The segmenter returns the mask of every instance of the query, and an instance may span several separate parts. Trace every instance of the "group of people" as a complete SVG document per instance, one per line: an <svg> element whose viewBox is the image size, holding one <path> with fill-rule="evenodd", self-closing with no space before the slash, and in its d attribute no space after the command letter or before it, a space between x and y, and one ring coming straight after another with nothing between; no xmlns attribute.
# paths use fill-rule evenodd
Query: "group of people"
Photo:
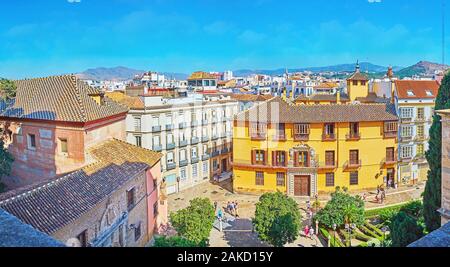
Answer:
<svg viewBox="0 0 450 267"><path fill-rule="evenodd" d="M239 202L235 201L230 202L230 200L227 204L225 211L231 215L237 218L239 217L238 208L238 203ZM218 206L218 201L214 202L214 208L216 212L218 211L217 215L218 214L221 214L222 216L219 217L223 217L222 211L222 208ZM218 210L219 208L219 212Z"/></svg>
<svg viewBox="0 0 450 267"><path fill-rule="evenodd" d="M383 204L386 197L386 191L382 186L378 186L377 189L377 193L375 197L375 201L380 204Z"/></svg>
<svg viewBox="0 0 450 267"><path fill-rule="evenodd" d="M303 230L304 234L304 236L312 240L313 238L314 240L315 232L314 227L310 227L307 225L306 225Z"/></svg>

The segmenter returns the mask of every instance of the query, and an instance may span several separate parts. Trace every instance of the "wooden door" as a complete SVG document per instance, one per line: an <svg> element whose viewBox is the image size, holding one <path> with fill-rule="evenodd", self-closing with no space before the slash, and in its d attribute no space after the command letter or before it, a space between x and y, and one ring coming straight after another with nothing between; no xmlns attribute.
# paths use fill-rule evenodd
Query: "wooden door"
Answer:
<svg viewBox="0 0 450 267"><path fill-rule="evenodd" d="M295 176L294 179L294 195L297 196L310 196L310 176Z"/></svg>

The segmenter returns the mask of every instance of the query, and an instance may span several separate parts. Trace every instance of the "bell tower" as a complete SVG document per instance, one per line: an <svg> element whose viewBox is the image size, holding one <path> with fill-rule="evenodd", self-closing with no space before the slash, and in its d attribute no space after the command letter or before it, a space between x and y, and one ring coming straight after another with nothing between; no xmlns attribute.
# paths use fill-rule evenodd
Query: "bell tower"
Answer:
<svg viewBox="0 0 450 267"><path fill-rule="evenodd" d="M351 102L354 102L357 98L362 97L367 97L367 96L369 92L369 87L368 82L369 80L366 75L362 74L360 70L360 66L359 61L357 61L355 71L347 80L347 91Z"/></svg>

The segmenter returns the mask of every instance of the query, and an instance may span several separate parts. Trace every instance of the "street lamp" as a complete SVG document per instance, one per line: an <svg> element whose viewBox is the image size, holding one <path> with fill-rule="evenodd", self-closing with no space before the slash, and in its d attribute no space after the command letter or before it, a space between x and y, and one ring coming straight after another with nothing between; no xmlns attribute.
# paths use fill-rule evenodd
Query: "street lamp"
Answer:
<svg viewBox="0 0 450 267"><path fill-rule="evenodd" d="M337 225L335 224L333 224L333 231L334 235L333 246L334 248L336 244L336 231Z"/></svg>
<svg viewBox="0 0 450 267"><path fill-rule="evenodd" d="M386 235L389 235L390 233L390 228L388 226L384 226L384 228L383 226L381 230L383 233L383 247L386 247Z"/></svg>

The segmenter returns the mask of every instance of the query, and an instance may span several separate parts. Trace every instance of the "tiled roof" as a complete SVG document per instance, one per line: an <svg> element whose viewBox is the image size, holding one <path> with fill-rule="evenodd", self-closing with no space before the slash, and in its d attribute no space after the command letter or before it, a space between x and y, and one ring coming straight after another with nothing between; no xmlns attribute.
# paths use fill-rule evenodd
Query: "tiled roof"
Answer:
<svg viewBox="0 0 450 267"><path fill-rule="evenodd" d="M384 98L378 97L376 93L372 92L371 92L365 97L358 97L357 96L356 101L358 101L361 103L386 103L390 102L390 99L388 98Z"/></svg>
<svg viewBox="0 0 450 267"><path fill-rule="evenodd" d="M273 123L311 123L354 122L377 121L394 121L398 120L394 105L388 104L357 104L308 105L291 105L284 101L279 97L275 97L270 100L262 103L248 110L237 115L236 118L239 121L262 122Z"/></svg>
<svg viewBox="0 0 450 267"><path fill-rule="evenodd" d="M270 95L262 95L244 94L233 94L232 93L231 98L238 101L247 102L257 102L266 101L272 98L272 96Z"/></svg>
<svg viewBox="0 0 450 267"><path fill-rule="evenodd" d="M408 246L409 247L450 247L450 223L447 223L446 225L424 237L413 243Z"/></svg>
<svg viewBox="0 0 450 267"><path fill-rule="evenodd" d="M302 102L303 101L329 101L333 102L337 101L337 96L336 94L330 95L332 94L316 94L309 97L308 97L304 95L300 95L300 96L296 98L296 101ZM341 94L341 101L346 102L350 101L349 97L345 94Z"/></svg>
<svg viewBox="0 0 450 267"><path fill-rule="evenodd" d="M152 151L136 147L121 141L113 139L93 148L89 152L97 162L80 170L16 196L0 202L0 207L18 218L22 221L47 234L52 234L58 230L76 220L141 172L159 161L162 155Z"/></svg>
<svg viewBox="0 0 450 267"><path fill-rule="evenodd" d="M67 75L63 76L54 76L50 77L15 81L17 88L17 93L15 98L9 101L0 100L0 116L16 118L23 118L41 120L63 121L70 122L87 122L127 112L128 108L106 97L103 104L98 104L91 95L102 95L101 91L91 87L73 75Z"/></svg>
<svg viewBox="0 0 450 267"><path fill-rule="evenodd" d="M354 80L359 81L367 81L369 80L367 76L363 74L362 74L359 70L354 73L348 78L346 79L352 81Z"/></svg>
<svg viewBox="0 0 450 267"><path fill-rule="evenodd" d="M188 79L188 80L205 79L214 79L218 78L214 75L206 72L199 71L191 74L191 75Z"/></svg>
<svg viewBox="0 0 450 267"><path fill-rule="evenodd" d="M318 85L314 86L314 88L319 89L331 89L329 90L337 88L340 86L336 83L332 82L323 82Z"/></svg>
<svg viewBox="0 0 450 267"><path fill-rule="evenodd" d="M125 93L121 92L110 92L106 93L107 97L128 107L132 109L142 109L144 108L144 104L140 97L135 97L127 96Z"/></svg>
<svg viewBox="0 0 450 267"><path fill-rule="evenodd" d="M22 222L16 217L1 209L0 210L0 247L64 247L64 244L41 232L33 228L33 227Z"/></svg>
<svg viewBox="0 0 450 267"><path fill-rule="evenodd" d="M436 81L409 80L396 80L395 84L398 96L400 98L414 99L423 98L433 99L437 97L439 89L440 84ZM427 95L426 91L431 91L432 96ZM408 95L408 91L412 91L413 95Z"/></svg>

